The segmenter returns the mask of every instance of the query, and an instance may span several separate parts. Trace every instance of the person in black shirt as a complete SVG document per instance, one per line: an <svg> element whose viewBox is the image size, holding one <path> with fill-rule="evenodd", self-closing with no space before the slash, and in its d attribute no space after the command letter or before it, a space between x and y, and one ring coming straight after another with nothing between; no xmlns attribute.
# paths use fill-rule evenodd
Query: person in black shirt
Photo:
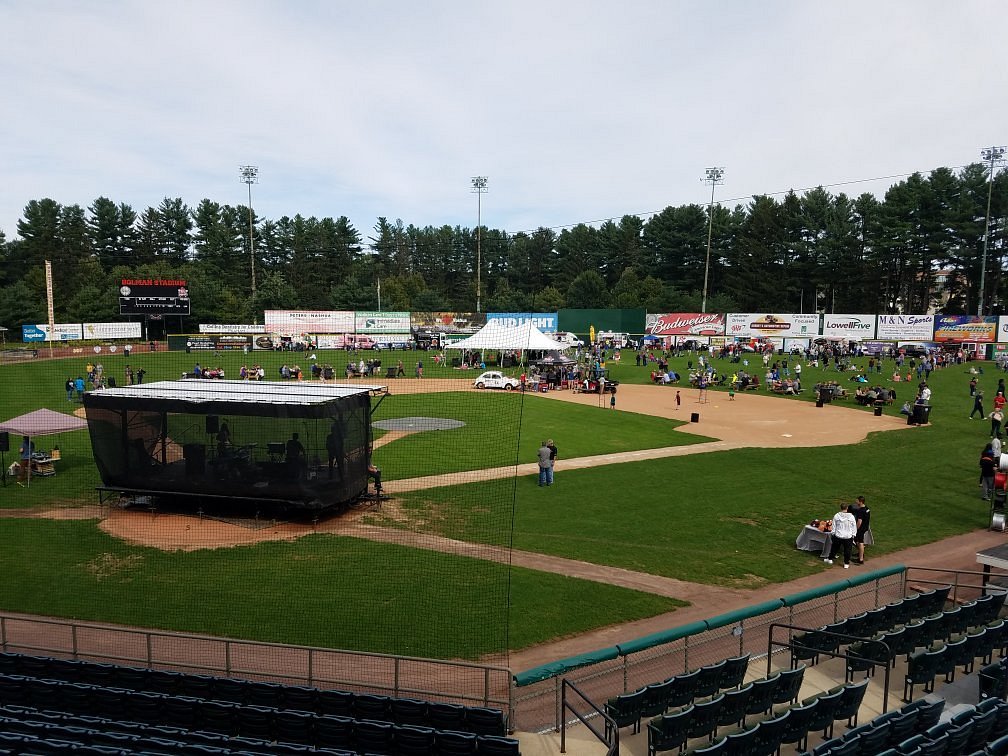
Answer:
<svg viewBox="0 0 1008 756"><path fill-rule="evenodd" d="M855 541L858 551L858 564L864 564L865 535L870 532L870 524L871 510L866 506L865 497L862 495L857 497L856 503L850 512L855 516L857 523L857 531L855 537Z"/></svg>

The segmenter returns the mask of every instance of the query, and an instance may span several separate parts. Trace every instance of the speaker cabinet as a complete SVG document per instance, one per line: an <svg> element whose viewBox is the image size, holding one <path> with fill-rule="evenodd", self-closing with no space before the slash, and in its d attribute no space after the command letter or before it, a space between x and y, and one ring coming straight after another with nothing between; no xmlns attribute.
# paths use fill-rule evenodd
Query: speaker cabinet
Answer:
<svg viewBox="0 0 1008 756"><path fill-rule="evenodd" d="M0 452L6 452L10 450L9 443L9 432L0 432Z"/></svg>
<svg viewBox="0 0 1008 756"><path fill-rule="evenodd" d="M209 435L216 435L219 431L219 416L211 415L205 418L206 433Z"/></svg>

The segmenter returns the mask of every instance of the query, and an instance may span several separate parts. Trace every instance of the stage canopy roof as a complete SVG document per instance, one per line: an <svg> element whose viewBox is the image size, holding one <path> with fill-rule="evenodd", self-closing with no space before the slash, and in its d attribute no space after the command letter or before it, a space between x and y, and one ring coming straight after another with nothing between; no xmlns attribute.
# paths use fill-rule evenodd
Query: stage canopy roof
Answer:
<svg viewBox="0 0 1008 756"><path fill-rule="evenodd" d="M186 379L177 381L167 381L88 392L85 396L85 407L118 409L122 408L210 414L262 414L263 409L273 407L293 416L315 416L315 410L337 401L360 395L384 393L387 387L380 385L331 384L315 382L288 381L284 382L205 379ZM255 408L252 412L242 411Z"/></svg>
<svg viewBox="0 0 1008 756"><path fill-rule="evenodd" d="M448 345L452 349L505 349L550 351L567 349L568 345L556 341L543 333L530 322L515 326L508 325L498 320L490 320L482 329L467 339Z"/></svg>

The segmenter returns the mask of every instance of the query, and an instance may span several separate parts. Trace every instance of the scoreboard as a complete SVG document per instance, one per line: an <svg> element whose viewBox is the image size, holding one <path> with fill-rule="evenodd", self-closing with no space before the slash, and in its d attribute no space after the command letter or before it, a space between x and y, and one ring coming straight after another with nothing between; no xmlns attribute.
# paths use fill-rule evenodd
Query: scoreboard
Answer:
<svg viewBox="0 0 1008 756"><path fill-rule="evenodd" d="M174 279L121 279L119 291L120 314L165 314L190 315L190 299L186 281Z"/></svg>

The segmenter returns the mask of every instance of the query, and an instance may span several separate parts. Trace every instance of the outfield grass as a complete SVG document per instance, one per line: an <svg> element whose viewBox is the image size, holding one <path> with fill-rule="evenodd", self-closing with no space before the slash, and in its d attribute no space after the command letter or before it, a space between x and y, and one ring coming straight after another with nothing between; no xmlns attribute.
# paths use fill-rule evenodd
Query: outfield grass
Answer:
<svg viewBox="0 0 1008 756"><path fill-rule="evenodd" d="M793 549L794 538L805 521L833 515L840 501L864 492L872 508L877 545L867 552L871 556L986 526L988 506L979 499L977 458L990 430L988 421L966 420L971 404L965 367L951 367L932 375L932 426L878 434L857 445L816 449L740 450L560 472L552 489L537 488L534 476L490 485L482 482L408 494L401 505L409 519L386 523L404 529L502 545L717 585L754 586L791 579L824 569L819 559ZM172 554L124 544L96 530L94 521L69 522L12 518L3 520L0 563L9 577L0 588L0 609L288 642L468 658L500 650L504 601L512 604L506 644L512 649L666 611L675 603L620 589L419 550L321 534L289 543ZM532 461L542 436L554 436L567 457L691 442L690 436L672 433L673 421L502 394L455 392L424 396L392 395L382 403L376 418L422 415L463 419L465 429L415 434L378 449L375 456L393 478ZM94 503L97 481L86 431L55 437L64 452L57 477L37 481L30 491L8 487L1 498L5 508ZM45 406L66 412L63 381L81 368L84 358L2 366L1 419ZM130 363L147 367L149 380L173 379L205 355L134 355ZM614 377L629 383L648 383L651 367L610 363ZM269 373L298 355L255 353ZM457 377L460 373L424 360L427 377ZM218 360L232 376L246 356L226 353ZM989 364L981 383L991 401L998 376ZM126 359L102 356L105 367L119 378ZM805 387L836 373L804 369ZM895 414L914 387L900 382ZM817 421L829 423L831 407L816 410ZM339 369L346 356L321 354ZM462 618L457 607L468 600L474 608ZM812 401L812 392L778 401ZM404 364L415 363L416 353L404 353ZM685 356L672 364L685 373ZM400 357L383 352L386 365Z"/></svg>
<svg viewBox="0 0 1008 756"><path fill-rule="evenodd" d="M441 658L475 658L502 650L507 628L501 622L509 577L511 582L511 611L524 619L510 627L510 644L519 648L554 638L558 628L574 634L619 620L643 618L682 606L682 602L562 576L529 571L500 564L345 537L315 534L295 541L186 553L131 546L98 531L92 521L53 521L6 519L0 533L4 579L0 584L0 606L7 610L250 639ZM408 617L413 620L384 633L389 617ZM483 629L477 636L463 631L476 623ZM435 578L441 575L466 576L450 582ZM44 568L40 568L39 554L46 554Z"/></svg>

